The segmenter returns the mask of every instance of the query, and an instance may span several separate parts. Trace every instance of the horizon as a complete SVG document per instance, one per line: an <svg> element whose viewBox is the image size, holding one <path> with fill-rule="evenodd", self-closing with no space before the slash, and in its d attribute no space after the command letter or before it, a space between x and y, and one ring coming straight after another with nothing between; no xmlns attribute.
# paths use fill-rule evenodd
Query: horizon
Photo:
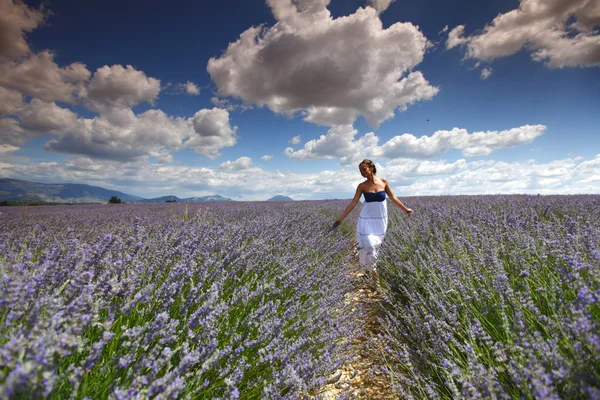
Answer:
<svg viewBox="0 0 600 400"><path fill-rule="evenodd" d="M303 0L272 0L256 3L227 0L220 3L173 1L167 6L135 0L75 3L68 0L0 0L0 28L7 36L0 49L0 177L43 183L87 184L148 199L170 195L182 198L222 195L236 201L263 201L278 194L297 200L351 199L361 178L357 167L362 158L372 159L398 197L513 194L548 195L600 193L600 30L596 4L589 0L458 1L448 8L439 0Z"/></svg>
<svg viewBox="0 0 600 400"><path fill-rule="evenodd" d="M403 198L409 198L446 197L475 197L479 196L483 197L506 196L522 196L537 197L542 196L546 197L575 196L600 196L600 193L579 193L575 194L563 193L549 193L545 194L539 193L516 193L487 193L465 194L441 194L411 195L403 196ZM209 195L200 196L180 197L173 194L168 194L145 198L140 196L140 200L154 200L160 198L175 197L181 200L187 200L191 198L214 197L221 197L227 199L225 202L251 202L272 201L273 198L279 197L288 198L293 201L347 201L352 199L352 197L344 198L301 199L294 199L289 196L279 194L275 194L266 199L236 200L222 195L218 193L208 194ZM85 184L71 182L49 183L26 181L24 182L48 185L85 185L107 190L112 190L106 188ZM130 193L115 191L113 192L136 197ZM127 201L128 204L138 203L136 201ZM76 204L99 204L97 203L73 203ZM12 178L0 178L1 179L14 179ZM12 201L22 201L20 200L9 200ZM361 198L360 203L364 200Z"/></svg>

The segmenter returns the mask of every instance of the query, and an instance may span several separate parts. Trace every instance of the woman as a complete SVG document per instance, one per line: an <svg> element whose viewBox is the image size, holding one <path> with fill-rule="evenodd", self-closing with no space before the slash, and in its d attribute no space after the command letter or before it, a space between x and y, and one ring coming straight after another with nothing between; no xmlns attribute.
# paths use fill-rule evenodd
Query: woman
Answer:
<svg viewBox="0 0 600 400"><path fill-rule="evenodd" d="M338 226L343 220L353 209L359 201L361 195L364 195L365 199L359 218L356 231L361 269L365 270L374 271L374 266L377 256L377 252L385 235L387 228L387 213L386 194L400 208L409 215L415 212L411 209L406 207L393 193L386 179L377 177L376 175L377 169L372 161L365 159L359 165L360 174L367 180L358 185L354 198L339 218L335 221L334 226Z"/></svg>

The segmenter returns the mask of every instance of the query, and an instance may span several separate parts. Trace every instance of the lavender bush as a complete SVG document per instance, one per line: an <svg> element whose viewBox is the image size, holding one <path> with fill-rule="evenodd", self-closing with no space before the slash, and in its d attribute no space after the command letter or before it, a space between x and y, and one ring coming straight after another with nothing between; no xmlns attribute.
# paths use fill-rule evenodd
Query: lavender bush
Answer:
<svg viewBox="0 0 600 400"><path fill-rule="evenodd" d="M394 386L407 398L452 398L579 399L600 397L600 196L482 196L438 197L406 199L406 203L418 212L411 218L406 218L391 208L390 226L378 264L386 298L385 317L381 319L389 346L386 358Z"/></svg>
<svg viewBox="0 0 600 400"><path fill-rule="evenodd" d="M5 208L0 215L0 398L109 398L113 399L160 398L230 399L295 398L314 390L342 363L348 339L356 329L352 313L344 308L344 294L350 290L347 272L352 235L346 230L329 233L327 228L344 207L346 202L315 202L216 204L103 205Z"/></svg>

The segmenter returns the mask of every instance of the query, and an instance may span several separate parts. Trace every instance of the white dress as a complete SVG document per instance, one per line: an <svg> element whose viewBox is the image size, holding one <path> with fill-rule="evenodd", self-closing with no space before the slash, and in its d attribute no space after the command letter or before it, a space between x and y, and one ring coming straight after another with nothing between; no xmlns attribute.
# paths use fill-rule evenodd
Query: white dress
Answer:
<svg viewBox="0 0 600 400"><path fill-rule="evenodd" d="M359 259L362 270L374 270L378 250L386 233L388 220L387 212L386 195L384 190L376 193L364 193L365 198L359 218L356 231L359 254Z"/></svg>

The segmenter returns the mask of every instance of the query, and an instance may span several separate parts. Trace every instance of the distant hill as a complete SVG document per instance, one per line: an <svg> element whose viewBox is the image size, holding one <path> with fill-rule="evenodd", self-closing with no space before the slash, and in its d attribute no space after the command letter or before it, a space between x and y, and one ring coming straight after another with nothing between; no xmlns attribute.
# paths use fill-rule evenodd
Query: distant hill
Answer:
<svg viewBox="0 0 600 400"><path fill-rule="evenodd" d="M146 199L139 200L138 202L143 203L150 203L165 202L170 201L181 202L182 200L176 196L172 195L167 195L169 196L163 196L154 198Z"/></svg>
<svg viewBox="0 0 600 400"><path fill-rule="evenodd" d="M218 195L205 196L199 197L193 197L182 199L176 196L171 195L169 196L164 196L155 198L147 199L140 200L139 202L144 203L151 203L171 201L188 203L195 202L226 202L233 201L232 199Z"/></svg>
<svg viewBox="0 0 600 400"><path fill-rule="evenodd" d="M165 196L149 199L144 198L100 187L83 184L64 183L58 184L47 184L16 179L0 178L0 200L33 202L56 203L106 203L112 196L116 196L126 203L151 203L171 201L182 202L209 202L232 201L232 199L217 195L181 199L175 196Z"/></svg>
<svg viewBox="0 0 600 400"><path fill-rule="evenodd" d="M225 197L218 195L212 195L208 196L196 197L186 198L181 201L183 202L229 202L234 201L230 198Z"/></svg>
<svg viewBox="0 0 600 400"><path fill-rule="evenodd" d="M144 198L131 195L121 192L84 184L60 183L62 184L46 184L16 179L0 178L0 200L11 200L33 202L84 203L105 203L113 196L117 196L124 202L136 202Z"/></svg>
<svg viewBox="0 0 600 400"><path fill-rule="evenodd" d="M265 201L295 201L291 198L286 196L279 195L277 195L272 197Z"/></svg>

